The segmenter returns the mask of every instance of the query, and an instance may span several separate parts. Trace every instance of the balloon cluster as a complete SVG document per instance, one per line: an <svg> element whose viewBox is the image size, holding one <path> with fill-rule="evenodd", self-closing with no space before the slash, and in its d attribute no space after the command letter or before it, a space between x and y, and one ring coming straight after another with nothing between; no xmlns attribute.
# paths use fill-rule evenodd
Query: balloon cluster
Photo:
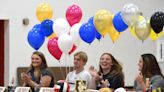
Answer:
<svg viewBox="0 0 164 92"><path fill-rule="evenodd" d="M142 41L147 39L149 37L153 40L155 40L162 36L163 34L164 18L164 13L160 11L154 13L151 17L150 21L146 21L146 19L141 15L139 11L138 6L137 6L133 4L125 4L122 10L117 13L113 15L109 12L106 10L101 10L97 11L94 17L94 25L98 32L103 36L104 36L108 33L110 36L113 42L117 40L121 33L122 32L126 30L129 27L131 33L137 37L138 39L142 40Z"/></svg>
<svg viewBox="0 0 164 92"><path fill-rule="evenodd" d="M81 26L81 24L79 23L82 17L82 11L80 7L76 5L69 6L66 11L66 19L62 18L55 19L54 23L51 19L53 15L52 7L48 4L46 3L42 3L38 5L36 9L36 15L38 19L41 23L35 25L29 32L27 37L29 45L36 50L37 50L42 46L44 42L46 37L49 38L48 41L47 47L50 54L58 60L60 60L61 56L63 53L68 54L70 54L75 51L81 40L80 39L79 30Z"/></svg>
<svg viewBox="0 0 164 92"><path fill-rule="evenodd" d="M36 25L29 31L28 36L28 41L31 47L32 47L36 50L37 50L41 47L44 42L46 37L49 38L47 48L48 46L48 51L58 60L60 60L62 53L71 54L79 45L82 39L85 43L91 44L94 40L95 38L99 40L107 34L109 34L109 35L113 42L114 42L118 39L122 32L126 30L129 26L129 30L134 36L143 41L147 39L149 37L153 40L155 40L162 36L164 28L163 29L164 23L164 12L160 11L155 12L148 21L141 15L137 6L133 4L125 4L122 10L118 12L115 14L110 13L109 11L104 9L100 10L97 11L94 16L90 17L88 21L84 23L83 24L79 23L82 17L82 12L81 8L77 5L72 5L67 8L65 16L66 16L66 19L62 18L59 18L54 21L51 20L53 13L52 8L49 4L45 3L40 3L42 4L39 4L36 10L36 15L38 19L41 23Z"/></svg>

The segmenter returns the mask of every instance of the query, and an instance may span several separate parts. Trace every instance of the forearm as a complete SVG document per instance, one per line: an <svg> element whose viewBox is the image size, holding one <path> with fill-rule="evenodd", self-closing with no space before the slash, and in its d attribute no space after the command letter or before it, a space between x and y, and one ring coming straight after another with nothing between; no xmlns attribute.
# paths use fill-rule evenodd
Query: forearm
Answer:
<svg viewBox="0 0 164 92"><path fill-rule="evenodd" d="M39 84L35 83L35 82L31 80L26 83L31 87L34 88L39 86Z"/></svg>
<svg viewBox="0 0 164 92"><path fill-rule="evenodd" d="M88 88L91 89L96 89L96 82L92 77L91 79L88 83Z"/></svg>

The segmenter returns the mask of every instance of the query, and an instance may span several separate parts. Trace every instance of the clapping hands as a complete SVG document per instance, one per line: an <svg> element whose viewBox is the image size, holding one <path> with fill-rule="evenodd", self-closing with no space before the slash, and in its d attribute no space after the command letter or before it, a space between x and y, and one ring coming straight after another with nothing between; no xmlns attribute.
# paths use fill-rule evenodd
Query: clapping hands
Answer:
<svg viewBox="0 0 164 92"><path fill-rule="evenodd" d="M92 76L95 80L96 81L101 81L102 79L103 74L99 75L97 71L94 67L95 66L90 66L89 69L89 71Z"/></svg>
<svg viewBox="0 0 164 92"><path fill-rule="evenodd" d="M22 74L21 72L21 78L23 82L27 83L31 81L31 76L30 76L23 72Z"/></svg>

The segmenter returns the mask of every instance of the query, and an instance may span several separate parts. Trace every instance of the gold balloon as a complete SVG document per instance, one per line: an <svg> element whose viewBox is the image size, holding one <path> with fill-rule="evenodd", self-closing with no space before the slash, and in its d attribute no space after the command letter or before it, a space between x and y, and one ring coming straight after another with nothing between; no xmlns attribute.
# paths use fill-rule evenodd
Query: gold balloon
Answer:
<svg viewBox="0 0 164 92"><path fill-rule="evenodd" d="M99 33L104 37L105 35L109 30L109 26L112 25L112 14L106 10L104 9L105 10L100 10L95 14L94 19L94 24Z"/></svg>
<svg viewBox="0 0 164 92"><path fill-rule="evenodd" d="M135 27L134 26L130 26L129 29L130 33L137 39L138 39L135 32Z"/></svg>
<svg viewBox="0 0 164 92"><path fill-rule="evenodd" d="M144 40L148 38L150 34L150 27L143 16L139 16L137 21L135 25L135 31L136 35L140 40Z"/></svg>
<svg viewBox="0 0 164 92"><path fill-rule="evenodd" d="M98 92L114 92L109 88L102 88L98 90L100 91Z"/></svg>
<svg viewBox="0 0 164 92"><path fill-rule="evenodd" d="M121 33L115 30L116 29L112 26L111 26L108 33L109 33L110 37L113 42L114 43L119 37Z"/></svg>
<svg viewBox="0 0 164 92"><path fill-rule="evenodd" d="M52 39L53 38L57 36L55 35L57 34L53 33L49 36L48 35L48 39Z"/></svg>
<svg viewBox="0 0 164 92"><path fill-rule="evenodd" d="M42 3L38 5L36 9L36 15L39 21L41 22L46 19L51 19L53 15L53 11L51 6L49 4L45 3Z"/></svg>

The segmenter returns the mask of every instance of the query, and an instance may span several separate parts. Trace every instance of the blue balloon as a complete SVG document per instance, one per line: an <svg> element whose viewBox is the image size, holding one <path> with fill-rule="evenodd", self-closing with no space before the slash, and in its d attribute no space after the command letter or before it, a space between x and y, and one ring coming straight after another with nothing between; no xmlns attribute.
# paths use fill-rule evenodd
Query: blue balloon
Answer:
<svg viewBox="0 0 164 92"><path fill-rule="evenodd" d="M100 40L102 36L96 29L94 25L94 18L92 17L90 17L88 21L88 23L92 24L94 28L93 30L96 32L96 37L99 41Z"/></svg>
<svg viewBox="0 0 164 92"><path fill-rule="evenodd" d="M102 36L97 30L96 32L96 37L99 41L100 40Z"/></svg>
<svg viewBox="0 0 164 92"><path fill-rule="evenodd" d="M122 17L121 12L119 12L115 14L112 22L113 22L114 28L119 32L121 32L127 29L128 27L128 25L123 21Z"/></svg>
<svg viewBox="0 0 164 92"><path fill-rule="evenodd" d="M90 23L94 25L94 17L90 17L88 21L88 23Z"/></svg>
<svg viewBox="0 0 164 92"><path fill-rule="evenodd" d="M47 19L41 22L41 28L44 34L44 35L48 37L49 36L53 33L53 21L48 19Z"/></svg>
<svg viewBox="0 0 164 92"><path fill-rule="evenodd" d="M31 46L36 50L37 50L41 47L45 40L45 38L42 32L40 27L38 26L40 25L36 25L29 31L28 35L27 40L28 38L28 42L30 45Z"/></svg>
<svg viewBox="0 0 164 92"><path fill-rule="evenodd" d="M93 25L89 23L86 23L82 25L79 30L79 33L82 40L90 44L92 41L93 43L93 41L95 38L96 32L95 34L94 27Z"/></svg>

